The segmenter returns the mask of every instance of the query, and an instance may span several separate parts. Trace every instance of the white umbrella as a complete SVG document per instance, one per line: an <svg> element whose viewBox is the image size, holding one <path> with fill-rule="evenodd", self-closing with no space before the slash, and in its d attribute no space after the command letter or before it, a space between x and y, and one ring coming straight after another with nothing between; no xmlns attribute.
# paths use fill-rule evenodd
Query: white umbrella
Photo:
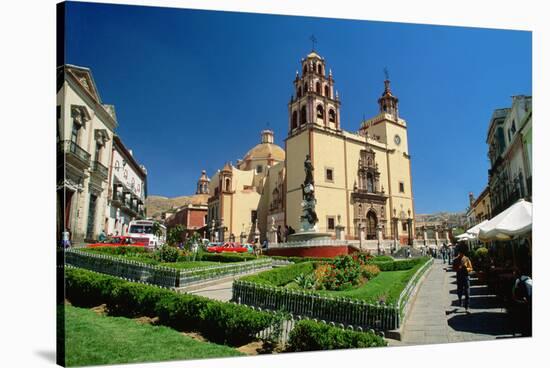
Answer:
<svg viewBox="0 0 550 368"><path fill-rule="evenodd" d="M532 228L532 203L524 200L525 199L520 199L514 204L480 227L479 235L479 239L483 241L498 240L509 240L516 236L522 235L530 232Z"/></svg>
<svg viewBox="0 0 550 368"><path fill-rule="evenodd" d="M469 239L473 239L477 238L481 227L485 225L485 224L489 222L489 220L485 219L485 220L469 229L465 232L468 234L473 235L473 236L474 237Z"/></svg>

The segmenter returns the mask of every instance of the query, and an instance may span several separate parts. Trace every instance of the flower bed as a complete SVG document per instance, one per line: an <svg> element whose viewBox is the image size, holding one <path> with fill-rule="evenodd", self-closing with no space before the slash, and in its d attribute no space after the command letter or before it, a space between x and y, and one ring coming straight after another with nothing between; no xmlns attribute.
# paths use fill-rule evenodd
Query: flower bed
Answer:
<svg viewBox="0 0 550 368"><path fill-rule="evenodd" d="M360 269L361 274L369 273L373 281L369 281L359 287L352 288L353 283L350 279L364 277L357 275L357 267L353 267L352 271L346 275L346 271L342 271L341 280L349 280L339 284L342 285L348 283L351 288L321 290L293 288L287 287L293 283L287 282L298 275L300 271L303 276L309 270L310 274L316 272L327 264L302 263L279 269L276 276L270 271L239 279L233 283L233 301L244 304L271 310L283 310L291 313L317 319L381 330L391 330L399 327L404 305L406 304L411 292L419 279L419 271L425 271L425 266L429 259L425 258L401 261L388 261L378 262L369 260L362 265L367 269ZM373 303L366 300L362 297L368 294L369 282L377 285L376 281L391 272L396 272L395 287L386 286L391 290L391 303ZM339 266L329 267L330 272L340 266L344 269L349 266L350 259L339 260ZM373 268L381 263L383 268L397 271L387 271L380 273ZM331 277L329 286L336 285ZM339 293L347 296L342 298ZM409 293L403 294L404 290Z"/></svg>

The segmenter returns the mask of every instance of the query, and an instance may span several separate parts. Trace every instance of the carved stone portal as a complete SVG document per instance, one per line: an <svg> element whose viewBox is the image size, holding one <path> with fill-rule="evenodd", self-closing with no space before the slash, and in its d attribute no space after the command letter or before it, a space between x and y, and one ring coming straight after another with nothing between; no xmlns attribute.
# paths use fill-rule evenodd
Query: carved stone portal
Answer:
<svg viewBox="0 0 550 368"><path fill-rule="evenodd" d="M364 229L365 236L367 240L374 240L378 238L378 227L384 235L387 221L385 213L385 208L388 196L384 192L380 185L380 174L375 158L375 152L370 148L367 149L361 150L358 164L357 181L351 196L354 214L353 215L354 220L355 236L360 238L361 234L361 229Z"/></svg>

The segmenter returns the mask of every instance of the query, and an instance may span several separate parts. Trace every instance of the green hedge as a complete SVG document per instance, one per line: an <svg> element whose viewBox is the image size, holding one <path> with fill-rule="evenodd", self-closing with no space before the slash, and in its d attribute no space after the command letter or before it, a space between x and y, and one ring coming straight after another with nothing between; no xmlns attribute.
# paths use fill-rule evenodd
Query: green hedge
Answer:
<svg viewBox="0 0 550 368"><path fill-rule="evenodd" d="M204 261L225 262L239 262L258 259L259 258L254 255L246 253L211 253L203 252L200 256L200 260Z"/></svg>
<svg viewBox="0 0 550 368"><path fill-rule="evenodd" d="M211 300L203 297L186 294L180 294L153 286L128 282L117 278L81 269L69 268L65 270L66 296L71 303L77 306L95 306L101 304L106 304L109 311L117 315L133 317L138 315L142 315L151 317L158 316L161 324L181 330L192 331L198 331L209 340L223 344L240 345L251 341L256 333L272 325L275 320L274 315L264 312L256 311L244 306Z"/></svg>
<svg viewBox="0 0 550 368"><path fill-rule="evenodd" d="M372 261L378 262L389 261L394 261L395 259L393 257L385 255L377 255L372 258Z"/></svg>
<svg viewBox="0 0 550 368"><path fill-rule="evenodd" d="M290 261L294 263L311 262L316 262L325 261L330 262L334 260L336 258L324 257L308 257L288 256L270 256L270 258L277 260L285 260Z"/></svg>
<svg viewBox="0 0 550 368"><path fill-rule="evenodd" d="M287 351L292 351L296 352L303 351L327 350L338 349L361 348L387 346L386 341L381 337L372 333L346 330L310 320L303 320L298 322L290 333Z"/></svg>
<svg viewBox="0 0 550 368"><path fill-rule="evenodd" d="M419 258L401 260L385 261L369 260L368 263L378 266L381 271L392 271L407 270L411 269L417 265L426 262L430 257L421 257Z"/></svg>
<svg viewBox="0 0 550 368"><path fill-rule="evenodd" d="M303 262L262 272L258 274L243 277L238 280L252 282L264 285L275 286L282 286L294 281L295 278L301 274L306 274L311 273L314 269L314 262Z"/></svg>

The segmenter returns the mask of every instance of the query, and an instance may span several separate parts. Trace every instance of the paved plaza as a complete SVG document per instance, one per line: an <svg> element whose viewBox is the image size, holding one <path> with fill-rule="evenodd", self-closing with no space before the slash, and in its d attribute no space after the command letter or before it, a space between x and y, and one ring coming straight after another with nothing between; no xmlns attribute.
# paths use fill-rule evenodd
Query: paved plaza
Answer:
<svg viewBox="0 0 550 368"><path fill-rule="evenodd" d="M233 278L227 280L223 280L219 283L212 284L203 288L199 288L193 291L188 291L189 294L198 295L217 300L221 301L226 302L230 301L232 294L232 290Z"/></svg>
<svg viewBox="0 0 550 368"><path fill-rule="evenodd" d="M497 296L489 294L486 285L478 285L476 279L472 277L470 297L470 314L466 313L463 307L459 306L457 298L455 272L438 258L419 290L403 329L403 339L399 342L390 341L390 345L408 345L489 340L509 337L513 336L512 327L505 310Z"/></svg>

